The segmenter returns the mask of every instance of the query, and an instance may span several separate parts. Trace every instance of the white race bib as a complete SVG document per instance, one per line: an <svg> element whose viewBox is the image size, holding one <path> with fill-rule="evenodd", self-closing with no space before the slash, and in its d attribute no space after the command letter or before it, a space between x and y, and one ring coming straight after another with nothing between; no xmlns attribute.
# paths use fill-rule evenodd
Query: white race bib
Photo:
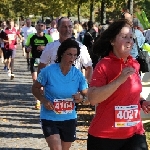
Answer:
<svg viewBox="0 0 150 150"><path fill-rule="evenodd" d="M129 127L137 125L140 121L138 107L138 105L131 105L127 106L115 106L115 127Z"/></svg>
<svg viewBox="0 0 150 150"><path fill-rule="evenodd" d="M65 114L72 113L72 112L74 109L74 103L72 98L68 98L66 99L54 99L54 109L55 113L60 114Z"/></svg>

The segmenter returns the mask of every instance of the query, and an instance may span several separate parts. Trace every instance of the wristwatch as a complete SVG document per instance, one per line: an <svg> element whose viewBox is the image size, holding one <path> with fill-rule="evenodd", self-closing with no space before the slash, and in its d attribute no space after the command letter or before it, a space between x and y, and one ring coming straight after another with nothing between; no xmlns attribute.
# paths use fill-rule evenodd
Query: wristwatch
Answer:
<svg viewBox="0 0 150 150"><path fill-rule="evenodd" d="M87 97L85 96L83 96L83 101L82 99L81 104L83 104L87 99Z"/></svg>

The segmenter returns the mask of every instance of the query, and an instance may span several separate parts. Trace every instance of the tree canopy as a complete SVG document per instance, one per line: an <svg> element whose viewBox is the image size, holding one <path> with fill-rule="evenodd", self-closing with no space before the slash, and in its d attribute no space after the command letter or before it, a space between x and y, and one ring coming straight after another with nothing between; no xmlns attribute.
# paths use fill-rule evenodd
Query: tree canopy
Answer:
<svg viewBox="0 0 150 150"><path fill-rule="evenodd" d="M6 19L11 17L16 18L17 16L21 16L26 17L30 15L48 17L53 17L66 16L70 16L79 17L79 15L85 18L89 19L93 17L93 19L97 18L97 20L100 20L100 16L99 13L101 10L101 2L103 1L106 5L106 18L114 18L114 19L118 18L123 8L127 7L127 1L129 0L50 0L52 1L46 0L1 0L0 3L0 15L1 19ZM134 12L138 11L143 10L146 12L148 19L150 19L150 0L134 0Z"/></svg>

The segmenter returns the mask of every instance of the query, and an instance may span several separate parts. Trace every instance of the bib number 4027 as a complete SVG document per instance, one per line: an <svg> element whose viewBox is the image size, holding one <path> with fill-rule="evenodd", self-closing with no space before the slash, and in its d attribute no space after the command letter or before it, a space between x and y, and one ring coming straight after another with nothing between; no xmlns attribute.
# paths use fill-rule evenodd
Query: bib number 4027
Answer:
<svg viewBox="0 0 150 150"><path fill-rule="evenodd" d="M131 119L139 117L138 116L138 110L119 110L117 114L117 118L122 120L123 119Z"/></svg>
<svg viewBox="0 0 150 150"><path fill-rule="evenodd" d="M115 106L115 127L129 127L134 126L140 122L140 118L139 114L140 114L138 107L138 105L129 105L127 106Z"/></svg>

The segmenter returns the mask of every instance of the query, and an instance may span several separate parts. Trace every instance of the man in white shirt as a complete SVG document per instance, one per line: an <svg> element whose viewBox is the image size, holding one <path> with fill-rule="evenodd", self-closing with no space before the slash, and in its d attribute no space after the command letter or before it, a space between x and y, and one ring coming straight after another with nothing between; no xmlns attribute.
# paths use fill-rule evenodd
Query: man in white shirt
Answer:
<svg viewBox="0 0 150 150"><path fill-rule="evenodd" d="M59 40L47 44L40 58L40 64L38 66L38 74L42 68L46 67L46 65L55 63L55 59L56 61L58 47L60 46L62 42L68 38L71 38L72 36L72 28L73 28L71 20L65 17L63 17L58 20L58 24L57 29L59 33ZM85 76L87 80L88 84L90 82L92 75L93 72L92 61L89 54L87 49L86 46L85 46L79 42L78 41L80 48L80 56L78 58L74 63L74 64L78 69L82 71L84 67L85 71ZM76 102L76 110L77 112L77 107L78 105Z"/></svg>
<svg viewBox="0 0 150 150"><path fill-rule="evenodd" d="M28 35L34 33L36 33L36 31L35 27L33 27L31 26L31 22L30 18L27 18L26 21L26 26L23 27L21 31L22 34L24 38L23 45L23 50L25 53L25 44L27 40ZM28 68L30 64L29 59L29 53L26 53L27 62Z"/></svg>
<svg viewBox="0 0 150 150"><path fill-rule="evenodd" d="M40 58L40 63L38 67L38 71L39 73L40 69L44 68L46 65L55 63L57 52L58 48L62 42L68 38L71 38L72 34L72 23L70 19L63 17L58 20L58 24L59 40L56 41L51 43L47 44ZM92 61L88 52L87 47L82 44L78 42L81 49L80 57L74 63L76 67L82 71L83 67L85 68L85 76L87 80L88 84L90 82L93 71L92 65Z"/></svg>

